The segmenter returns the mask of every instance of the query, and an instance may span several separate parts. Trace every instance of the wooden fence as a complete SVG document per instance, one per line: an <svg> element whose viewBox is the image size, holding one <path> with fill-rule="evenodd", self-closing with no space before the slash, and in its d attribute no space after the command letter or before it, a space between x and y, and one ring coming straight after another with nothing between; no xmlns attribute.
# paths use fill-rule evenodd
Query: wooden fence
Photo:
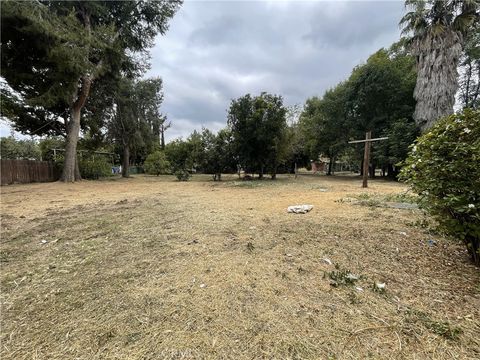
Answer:
<svg viewBox="0 0 480 360"><path fill-rule="evenodd" d="M1 179L1 185L6 185L16 183L49 182L58 180L60 175L53 162L46 161L24 160L16 160L0 159L1 167L0 165Z"/></svg>

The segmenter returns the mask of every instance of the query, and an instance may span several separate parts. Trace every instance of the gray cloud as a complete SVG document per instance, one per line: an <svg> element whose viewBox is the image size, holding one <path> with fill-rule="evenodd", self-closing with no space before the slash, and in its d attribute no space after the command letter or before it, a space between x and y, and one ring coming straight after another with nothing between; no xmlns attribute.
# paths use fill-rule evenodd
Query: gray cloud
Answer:
<svg viewBox="0 0 480 360"><path fill-rule="evenodd" d="M158 38L152 52L152 67L147 76L161 76L164 80L165 99L162 108L172 122L172 128L167 131L167 140L180 136L185 137L195 129L199 129L203 126L216 131L226 125L226 111L231 99L250 93L255 94L266 91L283 95L286 104L302 103L310 96L319 95L349 75L354 66L366 60L370 54L382 47L387 47L399 38L398 22L403 13L403 1L339 2L294 2L226 1L214 2L186 1L172 22L168 34Z"/></svg>

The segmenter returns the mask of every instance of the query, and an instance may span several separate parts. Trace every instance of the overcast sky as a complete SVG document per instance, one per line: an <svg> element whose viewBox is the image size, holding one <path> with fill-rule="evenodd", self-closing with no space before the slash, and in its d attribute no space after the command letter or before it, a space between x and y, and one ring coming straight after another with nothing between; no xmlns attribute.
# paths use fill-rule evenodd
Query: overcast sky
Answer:
<svg viewBox="0 0 480 360"><path fill-rule="evenodd" d="M308 97L322 95L325 90L348 77L353 67L363 62L377 49L388 46L399 39L399 21L404 11L404 1L198 1L186 0L170 24L170 28L166 35L157 38L155 47L151 51L151 69L146 76L161 76L164 81L165 99L161 109L173 124L166 134L167 141L180 136L186 137L195 129L199 129L203 126L216 131L226 125L226 113L231 99L239 97L247 93L258 94L263 91L283 95L286 105L303 104ZM8 127L1 125L1 136L9 135Z"/></svg>
<svg viewBox="0 0 480 360"><path fill-rule="evenodd" d="M186 137L195 129L199 129L203 126L213 130L218 130L226 125L226 113L231 99L239 97L247 93L256 94L265 91L282 95L286 104L303 104L309 96L322 95L324 91L348 77L353 67L365 61L373 52L398 40L400 33L398 23L404 12L404 1L229 1L187 1L171 22L169 32L164 36L158 38L152 53L152 67L147 76L161 76L164 81L165 98L162 108L172 122L172 127L166 133L167 140L181 136Z"/></svg>

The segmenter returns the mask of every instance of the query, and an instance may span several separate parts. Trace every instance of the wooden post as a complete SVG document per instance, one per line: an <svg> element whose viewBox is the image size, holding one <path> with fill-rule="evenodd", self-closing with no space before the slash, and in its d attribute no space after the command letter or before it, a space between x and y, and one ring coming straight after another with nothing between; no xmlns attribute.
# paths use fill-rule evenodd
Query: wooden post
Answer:
<svg viewBox="0 0 480 360"><path fill-rule="evenodd" d="M294 167L295 171L294 169L295 173L295 178L296 180L298 171L297 166L297 162L295 162L295 169Z"/></svg>
<svg viewBox="0 0 480 360"><path fill-rule="evenodd" d="M376 138L372 139L371 136L371 131L367 131L369 132L366 132L366 136L365 140L356 140L347 142L350 144L355 143L365 143L364 153L363 166L363 182L362 187L367 189L368 185L369 165L371 142L376 141L387 140L388 138L389 137Z"/></svg>
<svg viewBox="0 0 480 360"><path fill-rule="evenodd" d="M369 165L370 151L370 147L371 131L368 131L366 134L364 152L363 174L363 180L362 187L367 189L368 185Z"/></svg>

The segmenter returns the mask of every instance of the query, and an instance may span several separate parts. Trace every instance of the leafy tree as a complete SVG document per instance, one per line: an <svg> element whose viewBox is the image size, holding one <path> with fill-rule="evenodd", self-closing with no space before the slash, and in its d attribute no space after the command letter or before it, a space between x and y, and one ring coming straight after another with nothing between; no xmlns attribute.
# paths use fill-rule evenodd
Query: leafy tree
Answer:
<svg viewBox="0 0 480 360"><path fill-rule="evenodd" d="M380 133L383 128L387 127L390 121L402 118L411 118L415 104L412 94L416 79L413 58L407 55L392 54L389 50L381 49L367 59L366 63L355 68L348 81L347 94L347 102L349 121L351 126L358 131L358 135L363 135L368 131Z"/></svg>
<svg viewBox="0 0 480 360"><path fill-rule="evenodd" d="M389 138L376 144L373 152L373 156L382 167L383 173L388 173L389 178L396 179L401 167L401 162L406 159L410 145L415 141L419 134L418 128L414 122L408 119L398 119L400 120L395 120L389 124L389 127L384 130L381 135Z"/></svg>
<svg viewBox="0 0 480 360"><path fill-rule="evenodd" d="M443 118L432 127L430 131L421 136L411 150L401 174L402 178L408 183L419 196L420 203L438 222L440 226L446 233L464 241L475 264L480 265L480 169L478 165L480 158L480 110L465 109L462 113Z"/></svg>
<svg viewBox="0 0 480 360"><path fill-rule="evenodd" d="M206 129L202 129L201 133L195 130L192 133L187 139L186 141L188 152L188 156L185 162L185 169L193 170L202 172L205 166L206 158L206 149L213 135L210 131Z"/></svg>
<svg viewBox="0 0 480 360"><path fill-rule="evenodd" d="M346 109L347 83L341 83L334 88L326 91L323 98L314 97L307 100L305 107L300 119L300 124L310 152L311 158L317 159L320 154L324 154L330 158L330 162L328 170L328 175L332 174L332 165L342 149L346 146L349 133L347 130L346 117Z"/></svg>
<svg viewBox="0 0 480 360"><path fill-rule="evenodd" d="M108 134L110 138L120 145L122 152L123 163L122 170L122 176L128 177L128 168L130 164L132 150L135 154L132 158L137 158L141 152L144 154L143 160L160 146L159 139L160 124L162 120L159 110L163 97L161 90L161 79L148 79L135 82L132 80L125 78L118 83L118 89L114 101L114 105L109 112L104 115L109 119L107 124Z"/></svg>
<svg viewBox="0 0 480 360"><path fill-rule="evenodd" d="M394 158L392 154L405 154L409 145L414 141L416 132L412 116L415 106L413 95L416 79L414 60L409 54L401 50L401 44L395 44L388 50L382 49L370 56L366 63L354 69L348 81L346 100L349 136L353 138L363 138L366 132L371 131L374 136L390 136L388 142L380 142L373 147L370 170L373 177L377 164L388 168L390 177L394 177L396 173ZM402 124L409 129L403 133L391 129ZM413 124L407 127L405 122Z"/></svg>
<svg viewBox="0 0 480 360"><path fill-rule="evenodd" d="M229 129L222 129L215 135L209 132L204 132L204 141L206 145L205 152L205 162L203 170L205 173L212 174L214 181L221 181L221 174L228 172L232 173L236 171L236 162L233 150L231 133Z"/></svg>
<svg viewBox="0 0 480 360"><path fill-rule="evenodd" d="M303 132L300 123L293 123L287 127L286 131L285 142L287 145L282 163L284 172L292 173L300 167L308 167L310 163L311 156L307 149L306 144L306 136Z"/></svg>
<svg viewBox="0 0 480 360"><path fill-rule="evenodd" d="M115 107L111 114L109 123L108 124L108 131L110 138L119 144L123 152L122 171L122 176L126 177L130 176L128 171L130 164L130 150L135 141L137 140L141 141L140 127L138 121L137 109L135 108L136 102L134 84L132 80L124 79L120 84L118 92L115 101Z"/></svg>
<svg viewBox="0 0 480 360"><path fill-rule="evenodd" d="M157 77L157 78L146 79L137 82L135 92L139 116L141 117L143 122L149 129L146 133L150 135L147 141L150 149L160 144L160 136L162 131L164 131L166 118L160 111L160 107L164 97L162 89L163 86L161 78Z"/></svg>
<svg viewBox="0 0 480 360"><path fill-rule="evenodd" d="M0 157L3 159L16 159L35 160L39 160L42 158L40 149L36 141L32 140L18 140L13 137L0 137Z"/></svg>
<svg viewBox="0 0 480 360"><path fill-rule="evenodd" d="M222 172L232 172L236 171L236 160L233 152L232 139L231 133L229 129L224 129L215 134L209 130L204 128L201 132L194 130L190 136L185 140L177 139L166 145L165 152L167 157L170 162L175 173L182 174L186 171L196 171L213 175L215 181L220 180Z"/></svg>
<svg viewBox="0 0 480 360"><path fill-rule="evenodd" d="M177 170L175 173L175 175L179 181L188 181L191 176L189 172L188 171L184 169L185 170Z"/></svg>
<svg viewBox="0 0 480 360"><path fill-rule="evenodd" d="M464 45L467 32L472 29L471 25L478 19L480 4L477 0L466 0L462 1L454 0L405 0L406 8L412 9L402 19L400 23L403 27L403 33L410 37L411 49L416 58L416 64L418 76L414 96L417 101L414 116L417 123L424 131L431 127L439 118L453 113L453 108L458 87L457 77L458 79L457 69Z"/></svg>
<svg viewBox="0 0 480 360"><path fill-rule="evenodd" d="M156 151L148 156L145 161L144 164L145 171L149 174L158 176L161 174L165 174L169 173L171 167L168 161L164 152L162 151Z"/></svg>
<svg viewBox="0 0 480 360"><path fill-rule="evenodd" d="M190 152L190 148L187 142L181 139L177 139L165 145L165 152L166 156L172 167L173 173L181 170L191 169Z"/></svg>
<svg viewBox="0 0 480 360"><path fill-rule="evenodd" d="M349 78L326 92L322 98L314 97L308 99L301 114L299 125L303 138L303 144L311 159L316 159L321 154L331 158L327 174L332 174L332 168L336 159L342 158L350 163L356 159L360 162L362 158L351 151L352 146L346 144L350 138L361 139L368 130L379 136L390 136L388 142L377 144L373 151L371 172L373 176L377 163L387 170L390 176L395 176L397 171L395 165L406 156L408 146L415 140L416 128L412 116L415 105L413 94L416 78L414 60L405 47L405 40L394 44L388 49L381 49L367 59L366 63L356 67Z"/></svg>
<svg viewBox="0 0 480 360"><path fill-rule="evenodd" d="M2 74L12 89L22 95L23 106L11 100L9 110L14 115L11 119L15 121L25 120L22 125L23 130L37 128L39 124L46 125L51 123L59 126L64 123L63 128L67 134L65 161L62 177L63 181L73 181L80 175L75 176L76 152L81 122L81 114L89 100L93 85L114 74L139 74L146 65L138 61L138 53L143 53L151 46L156 35L166 33L168 21L175 13L181 2L172 0L154 1L10 1L2 3L2 15L1 66ZM36 117L26 107L36 109L40 107L44 113Z"/></svg>
<svg viewBox="0 0 480 360"><path fill-rule="evenodd" d="M259 173L259 178L263 178L265 171L269 170L273 180L276 176L276 173L285 144L286 117L287 111L283 104L283 100L281 96L268 94L264 92L259 96L253 97L249 94L237 99L232 100L228 114L228 123L232 132L234 148L240 163L247 171Z"/></svg>

